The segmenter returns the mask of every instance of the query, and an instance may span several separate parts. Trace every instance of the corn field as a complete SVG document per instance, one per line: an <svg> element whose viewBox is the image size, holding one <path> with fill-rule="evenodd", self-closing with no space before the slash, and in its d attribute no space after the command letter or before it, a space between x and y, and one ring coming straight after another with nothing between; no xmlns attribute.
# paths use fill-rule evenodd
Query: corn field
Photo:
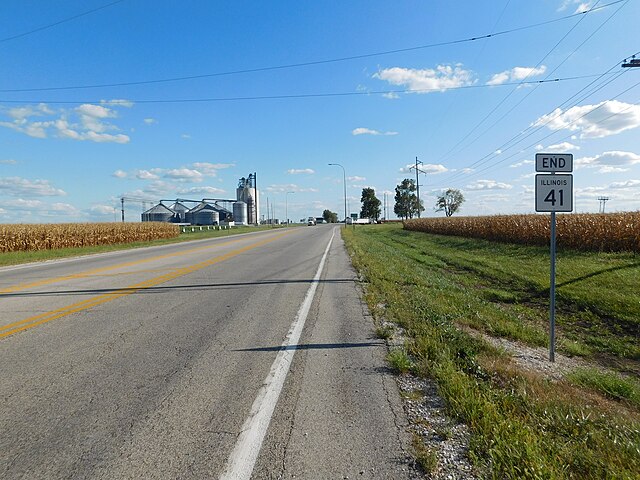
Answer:
<svg viewBox="0 0 640 480"><path fill-rule="evenodd" d="M503 242L533 245L548 245L550 237L550 215L503 215L475 217L423 218L404 221L404 229L436 234L470 237ZM558 247L590 251L640 251L640 211L633 212L598 214L575 214L557 215L557 224L556 235Z"/></svg>
<svg viewBox="0 0 640 480"><path fill-rule="evenodd" d="M116 244L178 237L179 233L179 227L167 223L149 222L142 223L92 223L60 224L10 224L0 225L0 252L31 251Z"/></svg>

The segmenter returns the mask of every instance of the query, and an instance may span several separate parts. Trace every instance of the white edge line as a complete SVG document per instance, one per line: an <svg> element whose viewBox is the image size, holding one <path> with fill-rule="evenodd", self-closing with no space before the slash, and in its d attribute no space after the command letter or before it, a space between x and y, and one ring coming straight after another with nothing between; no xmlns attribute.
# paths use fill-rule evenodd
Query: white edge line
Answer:
<svg viewBox="0 0 640 480"><path fill-rule="evenodd" d="M327 256L335 234L335 228L331 236L312 282L282 345L283 349L279 351L272 365L269 373L263 383L253 404L249 415L244 423L220 480L233 480L250 479L255 463L257 459L265 436L296 350L287 348L296 345L300 337L310 309Z"/></svg>

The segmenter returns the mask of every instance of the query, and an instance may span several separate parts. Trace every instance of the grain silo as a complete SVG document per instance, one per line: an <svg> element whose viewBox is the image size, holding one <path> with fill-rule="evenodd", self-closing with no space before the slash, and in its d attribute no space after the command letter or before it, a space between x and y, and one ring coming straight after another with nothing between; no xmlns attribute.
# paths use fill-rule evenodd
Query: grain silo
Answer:
<svg viewBox="0 0 640 480"><path fill-rule="evenodd" d="M233 214L234 222L237 224L247 225L247 204L242 201L238 201L233 203Z"/></svg>
<svg viewBox="0 0 640 480"><path fill-rule="evenodd" d="M243 177L239 180L238 186L236 190L236 200L246 203L247 213L247 223L251 224L255 224L259 223L259 213L258 194L256 184L256 174L252 173L247 178Z"/></svg>
<svg viewBox="0 0 640 480"><path fill-rule="evenodd" d="M193 225L215 225L219 223L220 219L220 213L218 208L206 202L202 202L187 212L185 216L186 222L187 222Z"/></svg>
<svg viewBox="0 0 640 480"><path fill-rule="evenodd" d="M174 213L174 221L177 223L182 223L186 222L186 213L190 210L185 205L181 203L176 201L170 208Z"/></svg>
<svg viewBox="0 0 640 480"><path fill-rule="evenodd" d="M174 215L174 213L172 210L161 203L157 204L157 205L142 213L142 222L171 222Z"/></svg>

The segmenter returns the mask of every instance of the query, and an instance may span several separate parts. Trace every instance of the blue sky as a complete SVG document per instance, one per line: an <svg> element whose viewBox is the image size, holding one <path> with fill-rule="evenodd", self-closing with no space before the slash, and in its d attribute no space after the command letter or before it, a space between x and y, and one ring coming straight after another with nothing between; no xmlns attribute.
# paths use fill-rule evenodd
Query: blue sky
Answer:
<svg viewBox="0 0 640 480"><path fill-rule="evenodd" d="M346 168L349 212L358 212L362 187L374 187L380 199L386 191L392 211L394 186L414 174L406 169L417 156L422 163L421 194L428 216L434 216L435 194L450 186L465 192L464 215L533 212L534 158L536 151L573 152L576 212L598 212L598 196L608 196L607 211L638 210L640 203L640 84L640 69L622 69L618 63L640 49L639 6L635 0L581 1L574 0L416 1L234 2L115 0L5 0L0 8L0 212L0 223L103 221L119 220L120 196L141 199L126 203L127 220L138 221L144 204L167 198L234 198L237 179L256 171L263 207L267 196L281 219L287 202L290 219L319 216L326 207L343 215L342 169L327 164L337 162ZM516 29L490 38L467 39ZM157 81L197 76L187 80Z"/></svg>

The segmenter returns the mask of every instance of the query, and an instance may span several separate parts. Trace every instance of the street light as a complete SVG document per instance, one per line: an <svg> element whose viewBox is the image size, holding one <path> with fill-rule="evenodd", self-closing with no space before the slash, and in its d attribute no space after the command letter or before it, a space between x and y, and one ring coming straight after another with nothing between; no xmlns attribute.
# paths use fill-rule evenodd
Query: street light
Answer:
<svg viewBox="0 0 640 480"><path fill-rule="evenodd" d="M347 210L347 205L346 184L346 173L344 167L340 164L334 163L330 163L327 165L334 166L338 166L342 168L343 172L343 176L344 196L344 218L345 224L346 226Z"/></svg>
<svg viewBox="0 0 640 480"><path fill-rule="evenodd" d="M285 216L287 227L289 223L288 218L288 208L287 195L290 194L295 194L295 192L291 191L285 193Z"/></svg>

